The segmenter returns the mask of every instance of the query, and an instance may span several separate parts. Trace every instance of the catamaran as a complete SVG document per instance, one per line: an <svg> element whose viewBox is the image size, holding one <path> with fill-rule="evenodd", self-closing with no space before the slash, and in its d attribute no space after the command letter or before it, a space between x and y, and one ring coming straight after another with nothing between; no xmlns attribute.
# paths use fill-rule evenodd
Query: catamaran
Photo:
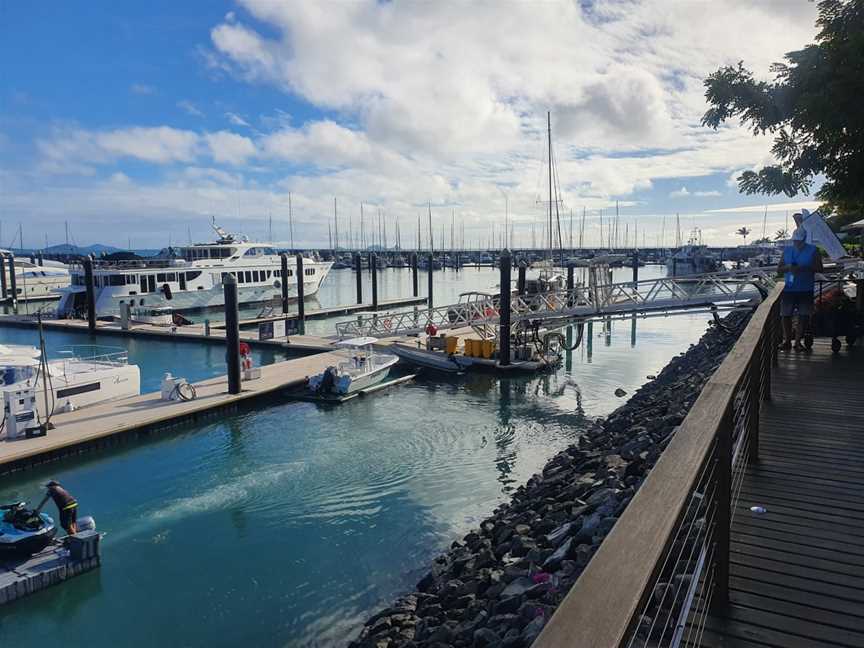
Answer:
<svg viewBox="0 0 864 648"><path fill-rule="evenodd" d="M121 304L153 308L170 307L177 312L222 307L224 303L223 281L230 274L237 279L239 304L272 304L281 299L283 280L287 283L289 299L297 299L298 263L291 257L286 278L281 276L281 259L272 245L250 241L245 237L238 237L213 224L218 240L214 242L169 249L156 257L127 260L98 260L94 262L94 286L97 317L119 316ZM71 285L63 291L58 308L59 317L70 317L82 313L87 306L84 264L71 264L70 269L72 277ZM305 297L315 296L334 263L303 257L303 284Z"/></svg>

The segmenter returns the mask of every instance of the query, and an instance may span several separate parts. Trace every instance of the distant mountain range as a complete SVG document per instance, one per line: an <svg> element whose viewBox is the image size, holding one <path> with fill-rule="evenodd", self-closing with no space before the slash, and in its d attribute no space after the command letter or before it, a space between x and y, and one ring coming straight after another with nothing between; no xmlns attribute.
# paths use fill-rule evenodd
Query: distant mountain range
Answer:
<svg viewBox="0 0 864 648"><path fill-rule="evenodd" d="M93 255L98 257L104 254L110 254L122 251L122 249L113 246L98 244L94 244L86 246L78 246L70 244L59 244L40 249L12 249L13 254L24 256L41 253L48 255L66 255L73 256L78 255L82 256ZM141 256L151 256L157 254L160 250L152 249L138 249L132 251Z"/></svg>

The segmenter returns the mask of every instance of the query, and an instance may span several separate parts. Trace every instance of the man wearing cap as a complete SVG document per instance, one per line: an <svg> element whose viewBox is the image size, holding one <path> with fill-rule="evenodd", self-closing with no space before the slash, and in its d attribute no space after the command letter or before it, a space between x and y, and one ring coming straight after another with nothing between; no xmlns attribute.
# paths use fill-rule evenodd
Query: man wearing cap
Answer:
<svg viewBox="0 0 864 648"><path fill-rule="evenodd" d="M48 491L37 509L39 511L49 498L53 500L59 511L61 527L70 535L77 533L77 512L78 504L74 497L60 485L57 481L51 480L45 486Z"/></svg>
<svg viewBox="0 0 864 648"><path fill-rule="evenodd" d="M785 282L781 300L781 314L784 339L780 348L787 351L793 348L792 337L792 316L797 313L800 323L795 330L794 347L796 351L803 351L804 347L801 343L802 336L808 332L813 305L815 278L815 274L823 269L821 256L816 246L806 242L806 234L803 228L799 226L792 235L792 245L786 247L778 271L784 273Z"/></svg>

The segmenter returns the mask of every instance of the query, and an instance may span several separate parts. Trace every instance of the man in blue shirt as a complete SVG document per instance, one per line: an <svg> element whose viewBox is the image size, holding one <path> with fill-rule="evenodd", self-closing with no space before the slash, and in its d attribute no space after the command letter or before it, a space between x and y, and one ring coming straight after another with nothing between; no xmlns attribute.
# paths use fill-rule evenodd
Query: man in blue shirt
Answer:
<svg viewBox="0 0 864 648"><path fill-rule="evenodd" d="M781 349L788 351L793 347L792 316L797 313L799 321L794 333L794 347L797 352L805 350L800 339L810 331L810 317L813 306L815 274L823 269L821 256L816 246L806 243L806 232L800 226L792 235L792 245L785 247L782 262L777 269L785 275L785 282L781 300L781 314L784 337Z"/></svg>

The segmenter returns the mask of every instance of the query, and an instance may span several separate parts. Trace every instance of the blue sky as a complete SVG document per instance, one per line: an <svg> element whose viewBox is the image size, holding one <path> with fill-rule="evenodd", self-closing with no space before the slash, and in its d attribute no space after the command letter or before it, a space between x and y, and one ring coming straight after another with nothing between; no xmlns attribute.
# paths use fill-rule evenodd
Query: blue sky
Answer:
<svg viewBox="0 0 864 648"><path fill-rule="evenodd" d="M732 0L712 4L717 19L705 22L701 3L638 2L552 3L280 3L246 0L242 2L124 3L0 3L0 217L4 247L22 222L26 245L63 242L67 220L76 242L155 247L178 241L207 239L209 216L252 237L264 237L271 216L275 239L287 240L289 191L297 245L326 245L336 196L341 231L357 230L361 202L407 232L430 201L436 226L448 228L453 211L465 226L467 244L478 246L503 227L506 195L517 245L527 243L542 223L545 111L551 109L556 159L566 213L587 211L586 243L598 242L600 210L608 217L618 201L622 219L654 245L677 213L688 227L700 227L707 242L732 244L736 227L746 224L761 234L764 203L771 203L766 231L773 232L802 198L738 196L733 177L770 159L770 143L734 126L712 132L697 123L704 109L701 80L720 65L743 60L764 76L771 62L812 39L815 7L805 2L778 15L769 7Z"/></svg>

